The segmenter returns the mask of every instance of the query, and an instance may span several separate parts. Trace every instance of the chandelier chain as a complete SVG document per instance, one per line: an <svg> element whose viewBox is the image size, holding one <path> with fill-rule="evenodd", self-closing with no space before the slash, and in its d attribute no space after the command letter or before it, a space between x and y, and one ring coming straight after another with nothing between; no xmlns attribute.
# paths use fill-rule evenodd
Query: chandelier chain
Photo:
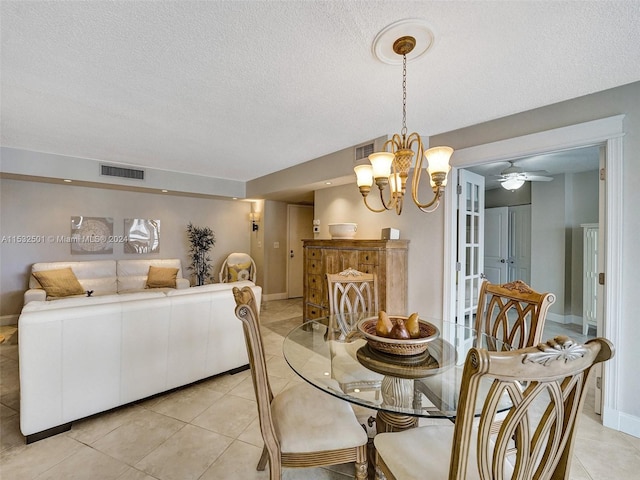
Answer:
<svg viewBox="0 0 640 480"><path fill-rule="evenodd" d="M407 71L406 66L407 62L406 55L405 53L403 56L403 80L402 84L403 92L403 115L402 128L401 133L403 137L406 136L407 131L406 122L406 77Z"/></svg>

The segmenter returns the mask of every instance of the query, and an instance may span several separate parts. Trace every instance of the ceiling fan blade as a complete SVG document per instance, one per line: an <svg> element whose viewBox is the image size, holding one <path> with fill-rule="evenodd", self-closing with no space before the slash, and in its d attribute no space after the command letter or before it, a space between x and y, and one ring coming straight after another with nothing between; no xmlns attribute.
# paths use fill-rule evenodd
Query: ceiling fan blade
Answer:
<svg viewBox="0 0 640 480"><path fill-rule="evenodd" d="M536 175L524 174L521 178L526 181L552 181L553 177L544 176L540 175Z"/></svg>
<svg viewBox="0 0 640 480"><path fill-rule="evenodd" d="M537 170L533 171L525 171L521 173L524 173L525 175L544 176L548 176L549 174L549 172L545 170Z"/></svg>

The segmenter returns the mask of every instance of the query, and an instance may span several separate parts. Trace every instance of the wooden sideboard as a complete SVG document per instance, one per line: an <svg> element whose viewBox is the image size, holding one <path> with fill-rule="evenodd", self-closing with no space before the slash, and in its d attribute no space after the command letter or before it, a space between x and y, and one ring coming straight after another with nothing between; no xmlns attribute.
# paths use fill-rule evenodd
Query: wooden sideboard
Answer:
<svg viewBox="0 0 640 480"><path fill-rule="evenodd" d="M350 267L363 272L377 274L379 295L379 308L390 313L407 315L408 259L408 240L303 240L304 256L303 315L306 321L329 315L329 301L326 273L338 273Z"/></svg>

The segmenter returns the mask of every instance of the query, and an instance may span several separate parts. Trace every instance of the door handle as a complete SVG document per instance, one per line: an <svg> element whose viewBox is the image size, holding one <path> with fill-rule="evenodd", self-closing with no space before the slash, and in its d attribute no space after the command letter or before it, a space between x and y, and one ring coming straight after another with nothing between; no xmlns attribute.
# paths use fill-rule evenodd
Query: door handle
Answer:
<svg viewBox="0 0 640 480"><path fill-rule="evenodd" d="M504 263L502 264L506 263L506 261L503 257L503 259L500 259L500 263Z"/></svg>

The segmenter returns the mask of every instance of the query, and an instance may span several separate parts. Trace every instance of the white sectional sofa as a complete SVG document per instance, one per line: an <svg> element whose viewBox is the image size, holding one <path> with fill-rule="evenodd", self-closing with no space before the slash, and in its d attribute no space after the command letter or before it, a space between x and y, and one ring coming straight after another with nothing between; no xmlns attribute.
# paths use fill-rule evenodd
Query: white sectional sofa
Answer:
<svg viewBox="0 0 640 480"><path fill-rule="evenodd" d="M150 266L161 267L178 268L176 283L176 289L184 289L190 286L189 280L183 277L180 259L135 259L129 260L78 261L34 263L31 272L60 269L70 267L84 290L93 290L93 296L136 292L145 290L148 271ZM46 293L35 277L30 274L29 288L24 295L24 304L36 300L47 300Z"/></svg>
<svg viewBox="0 0 640 480"><path fill-rule="evenodd" d="M72 297L49 301L29 301L24 307L18 320L21 395L20 428L29 443L69 429L72 421L92 415L224 372L245 369L248 362L242 326L234 315L235 303L232 292L234 286L251 285L259 305L261 298L261 288L248 281L229 284L218 284L182 289L111 294L88 297ZM120 285L130 285L123 281Z"/></svg>

